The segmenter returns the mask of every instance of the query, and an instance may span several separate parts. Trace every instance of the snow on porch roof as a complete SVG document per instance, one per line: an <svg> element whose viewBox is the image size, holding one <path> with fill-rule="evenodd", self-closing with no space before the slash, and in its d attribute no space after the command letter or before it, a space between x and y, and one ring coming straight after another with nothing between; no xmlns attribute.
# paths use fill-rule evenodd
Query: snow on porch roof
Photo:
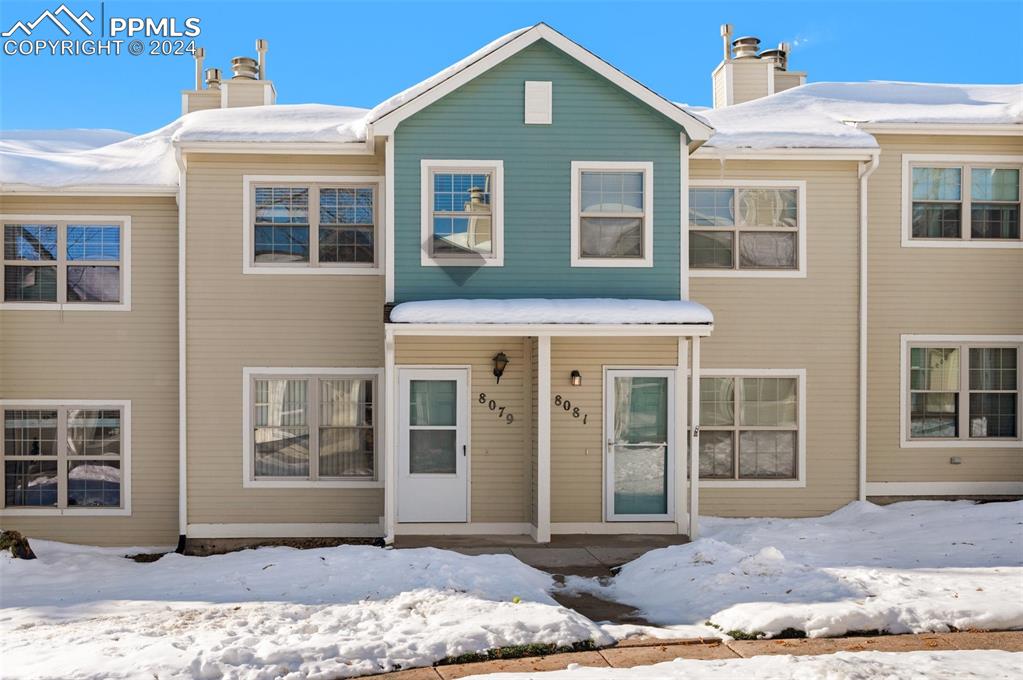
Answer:
<svg viewBox="0 0 1023 680"><path fill-rule="evenodd" d="M591 298L570 299L462 299L409 302L397 304L390 313L390 321L397 323L442 324L708 324L713 323L713 315L707 307L695 302L684 300L658 300Z"/></svg>

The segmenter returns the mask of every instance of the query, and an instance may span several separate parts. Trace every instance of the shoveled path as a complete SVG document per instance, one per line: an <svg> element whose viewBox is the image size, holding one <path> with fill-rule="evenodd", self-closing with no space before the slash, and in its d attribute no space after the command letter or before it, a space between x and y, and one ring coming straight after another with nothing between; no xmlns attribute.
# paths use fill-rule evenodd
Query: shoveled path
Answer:
<svg viewBox="0 0 1023 680"><path fill-rule="evenodd" d="M621 641L615 646L595 651L558 654L546 656L419 668L374 676L391 680L451 680L468 676L504 672L532 672L561 670L572 664L590 667L628 668L643 665L649 665L681 658L702 660L740 658L764 655L817 655L844 652L878 651L887 652L977 650L1001 650L1023 653L1023 631L1004 632L966 632L956 633L778 640L739 640L724 642L717 640L658 640L644 638Z"/></svg>

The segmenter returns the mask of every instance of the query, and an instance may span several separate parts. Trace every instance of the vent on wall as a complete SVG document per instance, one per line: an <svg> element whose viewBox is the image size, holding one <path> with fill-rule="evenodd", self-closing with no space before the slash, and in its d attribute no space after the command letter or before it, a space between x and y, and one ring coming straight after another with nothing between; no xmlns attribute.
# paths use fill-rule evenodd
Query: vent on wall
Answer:
<svg viewBox="0 0 1023 680"><path fill-rule="evenodd" d="M525 81L524 98L524 123L528 125L548 125L552 123L552 81Z"/></svg>

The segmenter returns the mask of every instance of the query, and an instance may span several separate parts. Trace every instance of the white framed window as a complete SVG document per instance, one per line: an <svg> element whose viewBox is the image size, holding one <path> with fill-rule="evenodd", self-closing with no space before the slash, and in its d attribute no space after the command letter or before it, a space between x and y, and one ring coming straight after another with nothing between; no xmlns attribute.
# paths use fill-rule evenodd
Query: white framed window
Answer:
<svg viewBox="0 0 1023 680"><path fill-rule="evenodd" d="M360 488L380 486L378 422L383 402L378 391L381 369L303 368L243 368L243 486L288 488L317 486Z"/></svg>
<svg viewBox="0 0 1023 680"><path fill-rule="evenodd" d="M503 266L503 160L425 160L421 162L421 265L426 266Z"/></svg>
<svg viewBox="0 0 1023 680"><path fill-rule="evenodd" d="M708 369L702 369L699 393L700 401L699 460L701 486L728 488L751 487L804 487L806 478L806 369Z"/></svg>
<svg viewBox="0 0 1023 680"><path fill-rule="evenodd" d="M124 400L1 400L0 404L3 438L0 448L4 469L3 515L131 515L130 470L131 450L131 402Z"/></svg>
<svg viewBox="0 0 1023 680"><path fill-rule="evenodd" d="M243 274L379 275L382 271L380 262L383 251L381 244L381 178L352 176L247 176L243 176Z"/></svg>
<svg viewBox="0 0 1023 680"><path fill-rule="evenodd" d="M3 258L0 265L0 309L47 309L105 311L130 311L131 295L130 256L131 250L131 218L127 216L73 215L2 215Z"/></svg>
<svg viewBox="0 0 1023 680"><path fill-rule="evenodd" d="M904 154L902 158L902 243L904 247L1023 248L1020 222L1021 200L1023 193L1023 156Z"/></svg>
<svg viewBox="0 0 1023 680"><path fill-rule="evenodd" d="M653 267L653 162L611 162L571 161L571 267Z"/></svg>
<svg viewBox="0 0 1023 680"><path fill-rule="evenodd" d="M799 180L691 180L689 192L688 239L688 259L690 276L806 277L807 268L806 227L806 182Z"/></svg>
<svg viewBox="0 0 1023 680"><path fill-rule="evenodd" d="M903 335L901 353L901 447L1023 447L1021 436L1020 397L1023 387L1019 363L1023 349L1023 336L909 335Z"/></svg>

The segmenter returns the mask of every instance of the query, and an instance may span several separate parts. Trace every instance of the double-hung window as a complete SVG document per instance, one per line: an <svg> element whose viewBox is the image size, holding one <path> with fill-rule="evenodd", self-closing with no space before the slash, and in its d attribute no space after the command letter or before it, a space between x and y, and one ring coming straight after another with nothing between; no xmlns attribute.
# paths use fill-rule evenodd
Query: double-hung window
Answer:
<svg viewBox="0 0 1023 680"><path fill-rule="evenodd" d="M910 155L905 158L904 180L910 186L904 190L905 231L910 245L991 245L1022 244L1020 222L1022 163L986 161L968 162L922 160Z"/></svg>
<svg viewBox="0 0 1023 680"><path fill-rule="evenodd" d="M572 202L571 263L573 267L649 267L653 265L653 164L648 162L591 162L573 161L572 166L571 198Z"/></svg>
<svg viewBox="0 0 1023 680"><path fill-rule="evenodd" d="M710 182L693 180L689 195L689 267L694 274L749 272L761 275L794 275L804 270L805 256L805 182Z"/></svg>
<svg viewBox="0 0 1023 680"><path fill-rule="evenodd" d="M804 388L802 372L766 370L756 374L735 372L717 374L711 371L700 378L700 415L699 460L701 480L754 480L795 481L801 479L802 439L802 396Z"/></svg>
<svg viewBox="0 0 1023 680"><path fill-rule="evenodd" d="M11 308L121 309L128 308L130 298L128 218L45 218L41 219L3 218L2 305Z"/></svg>
<svg viewBox="0 0 1023 680"><path fill-rule="evenodd" d="M374 273L377 268L377 185L373 183L347 182L327 183L264 181L246 178L245 185L249 195L249 206L245 222L246 236L245 273Z"/></svg>
<svg viewBox="0 0 1023 680"><path fill-rule="evenodd" d="M926 339L904 338L905 384L909 387L905 391L904 413L907 436L903 441L918 445L930 443L960 443L967 446L982 442L989 444L1020 442L1020 395L1021 389L1019 363L1021 344L1017 342L958 340L954 337Z"/></svg>
<svg viewBox="0 0 1023 680"><path fill-rule="evenodd" d="M246 369L246 407L248 414L245 434L246 486L284 486L317 483L329 486L352 482L371 482L377 479L376 440L377 374L373 371L326 369L317 373L263 372Z"/></svg>
<svg viewBox="0 0 1023 680"><path fill-rule="evenodd" d="M503 266L503 161L478 161L422 160L421 165L421 231L422 245L421 264L428 266Z"/></svg>
<svg viewBox="0 0 1023 680"><path fill-rule="evenodd" d="M4 485L4 511L65 513L102 511L111 514L126 514L130 508L128 496L128 455L130 444L128 422L130 406L128 402L61 403L47 400L19 403L12 401L2 402Z"/></svg>

